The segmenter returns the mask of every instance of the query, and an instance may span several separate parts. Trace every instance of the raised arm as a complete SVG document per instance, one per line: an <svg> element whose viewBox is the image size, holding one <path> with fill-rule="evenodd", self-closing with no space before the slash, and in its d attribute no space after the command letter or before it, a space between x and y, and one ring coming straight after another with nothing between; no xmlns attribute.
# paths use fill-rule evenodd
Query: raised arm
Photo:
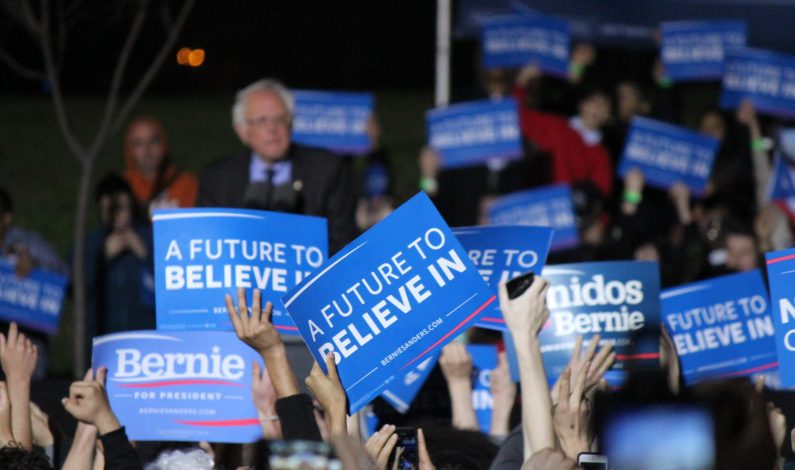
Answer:
<svg viewBox="0 0 795 470"><path fill-rule="evenodd" d="M330 424L332 436L342 436L347 434L347 398L339 378L335 362L334 353L328 353L325 359L325 363L328 373L325 375L319 365L315 362L309 376L306 378L305 382L315 396L328 417Z"/></svg>
<svg viewBox="0 0 795 470"><path fill-rule="evenodd" d="M472 360L464 345L457 342L451 342L443 348L439 361L442 371L447 382L452 409L452 424L455 428L465 430L478 430L479 428L472 400Z"/></svg>
<svg viewBox="0 0 795 470"><path fill-rule="evenodd" d="M31 379L36 366L37 358L37 349L25 335L19 332L16 323L12 322L7 336L0 334L0 362L6 375L8 396L11 404L11 420L12 432L15 439L21 446L28 450L32 449L32 440L30 406L30 395Z"/></svg>

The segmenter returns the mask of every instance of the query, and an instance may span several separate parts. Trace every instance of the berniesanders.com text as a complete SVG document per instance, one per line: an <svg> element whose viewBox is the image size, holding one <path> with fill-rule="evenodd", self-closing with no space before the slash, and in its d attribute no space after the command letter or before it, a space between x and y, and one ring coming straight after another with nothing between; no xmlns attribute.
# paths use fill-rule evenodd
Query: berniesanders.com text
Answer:
<svg viewBox="0 0 795 470"><path fill-rule="evenodd" d="M382 366L385 366L407 350L434 329L442 324L443 322L442 318L437 318L429 323L428 325L406 341L383 359L381 361Z"/></svg>

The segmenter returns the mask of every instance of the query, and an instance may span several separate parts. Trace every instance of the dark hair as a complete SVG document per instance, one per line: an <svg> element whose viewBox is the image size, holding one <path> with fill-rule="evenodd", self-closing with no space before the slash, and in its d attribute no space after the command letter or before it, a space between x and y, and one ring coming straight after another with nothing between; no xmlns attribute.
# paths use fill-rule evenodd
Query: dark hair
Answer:
<svg viewBox="0 0 795 470"><path fill-rule="evenodd" d="M427 449L432 461L437 469L454 470L477 470L489 467L491 463L496 456L498 448L486 435L478 431L469 431L456 429L448 426L423 428Z"/></svg>
<svg viewBox="0 0 795 470"><path fill-rule="evenodd" d="M13 202L9 193L4 189L0 187L0 215L2 215L13 212Z"/></svg>
<svg viewBox="0 0 795 470"><path fill-rule="evenodd" d="M53 468L45 455L38 452L30 451L18 446L10 445L0 448L0 468L7 470L50 470Z"/></svg>
<svg viewBox="0 0 795 470"><path fill-rule="evenodd" d="M593 86L587 86L579 92L577 98L577 105L581 104L586 101L595 97L600 96L604 98L605 100L610 101L610 94L603 89L599 87Z"/></svg>
<svg viewBox="0 0 795 470"><path fill-rule="evenodd" d="M95 192L95 199L98 203L102 196L109 195L127 194L134 199L132 191L128 183L121 177L115 174L106 174L98 183Z"/></svg>

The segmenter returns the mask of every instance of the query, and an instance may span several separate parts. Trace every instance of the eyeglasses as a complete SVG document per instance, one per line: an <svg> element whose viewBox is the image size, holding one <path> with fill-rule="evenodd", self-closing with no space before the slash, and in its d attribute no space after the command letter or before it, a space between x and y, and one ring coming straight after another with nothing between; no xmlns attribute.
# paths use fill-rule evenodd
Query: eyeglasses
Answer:
<svg viewBox="0 0 795 470"><path fill-rule="evenodd" d="M245 123L249 126L259 128L267 127L271 125L279 127L285 127L289 125L290 121L290 117L287 115L279 115L274 117L262 116L252 119L246 119Z"/></svg>

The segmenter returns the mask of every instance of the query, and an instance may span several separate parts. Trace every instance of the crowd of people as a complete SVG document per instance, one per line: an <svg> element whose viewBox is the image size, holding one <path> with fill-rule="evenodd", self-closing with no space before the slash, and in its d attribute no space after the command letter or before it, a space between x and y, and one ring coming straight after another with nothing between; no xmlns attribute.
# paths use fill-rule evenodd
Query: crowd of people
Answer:
<svg viewBox="0 0 795 470"><path fill-rule="evenodd" d="M306 382L315 399L302 391L279 334L270 322L271 305L261 306L257 290L249 312L244 291L225 301L236 335L263 358L267 371L255 366L252 392L266 442L242 446L201 443L152 446L130 442L110 406L104 386L106 369L89 370L83 379L73 383L62 405L79 423L72 439L57 443L47 426L47 415L29 401L31 382L46 375L46 337L13 324L0 339L0 361L6 378L0 385L0 467L9 469L60 468L146 469L268 467L280 451L267 442L302 440L327 443L334 456L326 468L369 469L398 468L394 455L399 439L397 425L416 428L418 469L575 469L580 453L598 453L609 440L602 432L620 404L688 405L706 410L715 426L708 467L693 466L671 456L656 463L640 462L622 468L780 469L788 425L781 410L766 401L763 385L741 380L684 387L675 350L663 329L646 334L662 335L660 369L631 371L621 390L608 390L603 376L617 358L609 346L598 348L599 338L578 341L568 367L551 388L541 358L539 333L548 316L545 279L537 277L527 292L512 300L501 285L499 304L516 347L521 380L518 386L511 381L501 335L474 329L467 333L467 342L497 344L500 350L498 366L491 374L493 404L490 433L480 432L472 402L472 359L460 341L445 346L435 370L407 414L400 415L379 399L373 405L381 427L368 437L359 415L347 416L346 399L332 355L325 359L326 374L316 363ZM483 73L484 97L517 99L524 152L522 159L444 170L439 152L427 146L418 153L419 189L427 191L450 226L488 224L487 209L496 196L560 182L571 185L580 241L577 247L551 254L548 263L626 259L658 261L664 288L760 267L764 252L792 246L792 216L786 205L769 199L766 189L771 177L772 143L782 122L759 118L750 100L729 112L704 103L697 130L716 139L720 145L705 194L694 195L683 183L664 190L646 186L643 173L635 168L620 179L617 169L631 120L641 115L680 124L675 94L659 64L654 67L655 89L624 80L609 89L594 87L588 72L597 59L593 47L582 43L573 49L569 77L546 77L534 63L516 70L491 70ZM232 126L247 150L210 163L198 177L179 169L170 155L165 127L155 118L142 116L129 124L124 139L125 172L106 176L96 185L95 200L101 226L87 235L85 254L88 338L119 331L155 329L151 218L155 209L186 207L249 208L320 216L328 219L330 255L388 214L398 200L391 183L394 166L379 143L377 121L367 127L374 145L365 159L362 184L355 184L350 158L293 143L290 132L295 103L288 89L276 80L264 79L239 90L232 108ZM69 270L49 244L34 233L14 226L12 197L0 189L0 252L13 259L18 276L26 276L36 267L64 274Z"/></svg>

